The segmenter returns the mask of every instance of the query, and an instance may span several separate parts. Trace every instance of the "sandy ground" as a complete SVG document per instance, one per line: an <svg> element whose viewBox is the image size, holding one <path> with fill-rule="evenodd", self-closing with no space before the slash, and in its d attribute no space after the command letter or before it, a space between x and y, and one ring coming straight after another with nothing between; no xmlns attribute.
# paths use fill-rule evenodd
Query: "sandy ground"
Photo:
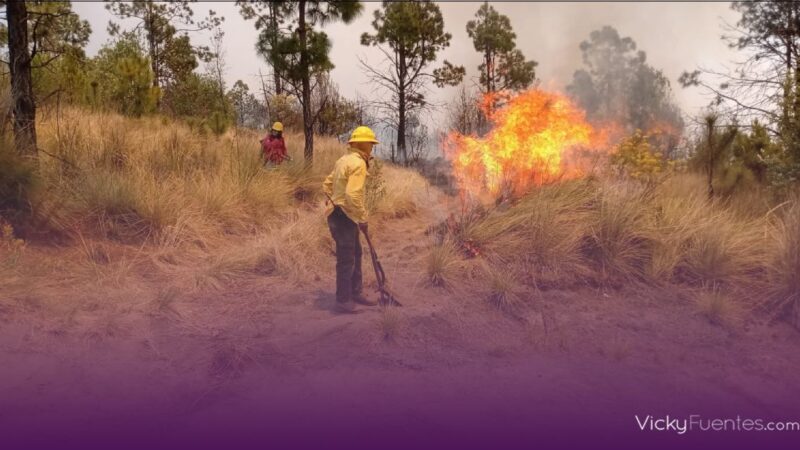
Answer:
<svg viewBox="0 0 800 450"><path fill-rule="evenodd" d="M0 313L0 448L81 445L89 440L119 447L165 447L193 442L215 447L222 444L300 446L400 447L459 444L460 448L529 447L536 441L544 448L605 442L623 448L623 437L638 431L633 415L662 414L726 417L743 416L800 420L800 334L788 325L753 319L738 327L716 326L671 294L590 290L525 292L527 307L516 315L502 313L465 287L446 290L425 285L419 258L427 239L421 224L441 220L441 212L430 210L426 218L397 219L374 227L375 239L392 285L405 306L386 310L374 306L354 315L335 314L331 279L288 288L278 277L255 275L210 292L186 293L163 314L139 314L132 306L117 318L89 311L75 320L105 324L99 331L89 333L45 326L20 311ZM650 448L710 444L734 435L713 434L681 441L668 432L639 435ZM737 433L735 443L745 445L779 445L763 433ZM365 257L368 284L373 279Z"/></svg>

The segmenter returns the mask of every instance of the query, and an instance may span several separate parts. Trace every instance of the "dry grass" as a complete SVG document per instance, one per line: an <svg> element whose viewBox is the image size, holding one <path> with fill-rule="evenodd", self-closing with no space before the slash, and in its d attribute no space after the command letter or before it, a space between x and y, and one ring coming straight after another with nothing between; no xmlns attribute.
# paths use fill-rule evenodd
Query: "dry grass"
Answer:
<svg viewBox="0 0 800 450"><path fill-rule="evenodd" d="M600 283L604 284L636 281L642 279L651 247L651 243L647 236L648 226L648 211L644 192L631 184L613 184L609 183L599 189L589 219L588 232L584 239L583 253L594 267Z"/></svg>
<svg viewBox="0 0 800 450"><path fill-rule="evenodd" d="M383 340L387 342L392 342L396 340L402 328L402 321L403 319L399 311L396 308L389 307L385 308L382 308L379 320L379 326L378 328Z"/></svg>
<svg viewBox="0 0 800 450"><path fill-rule="evenodd" d="M633 286L641 287L684 288L692 292L713 285L715 294L702 296L698 302L707 315L728 323L728 298L740 309L753 309L761 303L780 316L798 314L800 293L800 214L796 197L763 214L766 197L754 195L710 201L705 197L701 179L691 174L675 175L658 186L648 186L622 180L593 180L571 181L540 187L514 203L491 207L488 211L471 216L448 234L455 246L474 245L479 248L478 257L496 267L503 267L503 276L537 288L568 288L577 283L618 288ZM429 277L443 271L442 250L434 247L434 263L428 271ZM482 274L484 286L498 285L495 270ZM749 210L742 202L756 202Z"/></svg>
<svg viewBox="0 0 800 450"><path fill-rule="evenodd" d="M234 130L221 137L198 135L186 126L178 123L162 123L156 118L130 119L108 114L88 114L79 110L66 110L56 122L44 122L40 127L41 147L58 158L43 156L40 175L47 188L37 200L61 217L81 218L84 226L96 225L110 232L110 238L133 238L156 237L166 229L181 223L184 230L206 234L210 231L226 233L247 231L260 225L271 216L292 207L294 191L302 187L316 194L324 171L331 167L327 160L343 152L337 142L321 139L318 148L320 163L312 173L297 174L297 162L275 170L265 170L261 165L258 150L258 134L249 130ZM300 159L295 136L289 136L289 147L296 160Z"/></svg>
<svg viewBox="0 0 800 450"><path fill-rule="evenodd" d="M54 115L39 125L40 146L53 157L42 155L37 185L30 197L32 210L54 229L73 237L71 251L26 257L26 246L13 240L13 230L4 230L0 288L9 294L0 309L18 308L30 294L23 286L36 285L37 295L55 297L63 285L121 289L133 283L194 291L218 290L247 277L279 276L293 286L331 279L332 243L325 224L321 182L346 147L332 139L317 138L314 165L303 165L301 135L286 136L292 161L270 170L260 166L257 131L235 129L220 137L199 135L184 125L157 118L134 119L67 109L56 120ZM697 301L706 316L725 315L723 301L711 297L731 298L744 309L760 303L777 316L800 315L800 201L796 197L775 208L769 196L749 194L710 203L705 197L702 179L691 175L677 175L654 187L621 180L593 179L567 181L537 188L517 201L463 215L463 220L443 239L432 245L419 270L430 285L451 288L479 283L488 289L487 297L504 308L520 304L517 292L529 285L536 289L563 288L586 284L613 287L640 285L684 288L693 292L713 285L715 294ZM368 203L372 221L414 216L430 188L423 178L413 171L385 164L372 164L368 181ZM168 313L175 305L174 291L162 287L140 289L149 293L151 312ZM478 265L465 261L465 249L476 249Z"/></svg>
<svg viewBox="0 0 800 450"><path fill-rule="evenodd" d="M772 245L768 254L767 277L768 307L777 315L788 315L793 323L800 329L800 198L795 197L790 203L782 205L774 216L770 215L770 226L767 234Z"/></svg>
<svg viewBox="0 0 800 450"><path fill-rule="evenodd" d="M426 269L425 276L428 283L433 286L446 288L452 286L458 272L458 265L461 258L456 248L451 241L447 240L439 244L431 247L425 261L426 265Z"/></svg>
<svg viewBox="0 0 800 450"><path fill-rule="evenodd" d="M302 135L287 135L287 146L293 160L277 168L265 169L261 164L259 153L259 133L251 130L234 129L220 137L198 134L185 125L158 118L131 119L111 114L89 114L79 109L66 109L58 118L52 117L39 126L41 147L56 157L43 156L40 173L44 187L34 200L42 217L58 217L56 226L71 232L75 227L102 232L103 237L125 242L145 240L178 243L193 242L207 245L221 235L257 233L280 215L295 210L298 201L313 204L321 201L321 181L330 171L336 159L346 151L346 146L330 138L316 138L314 165L304 165L302 154ZM386 184L392 186L372 202L373 215L380 217L397 217L410 215L416 211L420 193L428 186L422 177L406 169L386 166L375 176L370 177L371 184Z"/></svg>
<svg viewBox="0 0 800 450"><path fill-rule="evenodd" d="M489 290L487 299L492 305L505 312L515 312L521 306L522 300L518 294L519 284L515 274L510 271L503 270L496 268L486 267L485 269L489 283Z"/></svg>
<svg viewBox="0 0 800 450"><path fill-rule="evenodd" d="M386 188L373 207L371 213L380 217L399 218L411 216L417 212L429 187L428 183L417 173L409 170L393 166L384 165L380 171L380 175Z"/></svg>
<svg viewBox="0 0 800 450"><path fill-rule="evenodd" d="M469 241L480 250L482 255L500 264L508 264L522 268L518 277L536 286L545 286L556 283L560 283L586 271L585 262L579 255L582 237L587 233L585 228L591 189L586 187L584 181L543 187L520 200L516 205L506 209L493 209L484 218L469 220L464 229L461 238Z"/></svg>
<svg viewBox="0 0 800 450"><path fill-rule="evenodd" d="M712 323L729 328L734 327L742 321L744 312L742 308L731 295L724 292L717 288L704 289L695 294L694 298L699 312Z"/></svg>
<svg viewBox="0 0 800 450"><path fill-rule="evenodd" d="M60 114L40 115L39 142L42 151L35 189L29 197L34 216L68 238L56 249L17 239L13 227L3 227L0 242L0 309L9 313L27 311L35 304L37 311L58 311L61 326L78 326L71 318L112 307L108 304L74 300L65 303L64 298L92 298L112 291L130 294L119 302L128 312L138 311L151 316L176 316L180 298L222 290L242 280L275 275L285 281L287 290L302 283L331 281L332 242L326 225L321 185L337 158L346 152L346 145L329 138L316 138L314 165L305 166L302 155L303 136L287 135L287 147L293 160L276 168L265 169L260 162L259 132L239 129L220 136L198 134L184 124L157 117L133 118L66 108ZM368 190L380 182L392 187L372 200L370 215L373 221L415 214L427 184L415 171L386 165L368 178Z"/></svg>

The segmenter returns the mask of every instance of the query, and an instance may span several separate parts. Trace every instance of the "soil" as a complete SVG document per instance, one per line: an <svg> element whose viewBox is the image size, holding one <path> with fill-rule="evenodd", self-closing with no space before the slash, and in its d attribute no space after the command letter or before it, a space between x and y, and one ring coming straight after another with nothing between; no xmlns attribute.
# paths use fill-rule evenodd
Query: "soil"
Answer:
<svg viewBox="0 0 800 450"><path fill-rule="evenodd" d="M531 448L533 441L553 447L597 439L621 449L624 434L638 432L633 415L661 414L800 419L800 333L789 325L753 316L733 327L712 323L680 296L667 290L605 290L597 288L519 292L525 306L512 312L499 309L471 286L434 287L425 283L423 253L429 239L425 225L443 220L444 211L430 207L417 216L387 220L371 227L375 243L393 290L404 305L398 308L362 307L357 315L335 313L332 277L301 285L289 285L277 276L252 274L206 292L180 292L159 311L143 307L153 300L136 293L66 291L62 301L90 304L57 325L41 318L53 312L21 293L10 293L0 307L0 400L0 440L22 446L113 441L116 448L150 439L148 446L165 447L190 441L213 446L259 438L260 447L326 443L386 447L462 442L461 448L501 445ZM764 444L765 435L738 433L736 442ZM366 289L375 289L371 268L365 255ZM647 446L671 445L671 441L650 436Z"/></svg>

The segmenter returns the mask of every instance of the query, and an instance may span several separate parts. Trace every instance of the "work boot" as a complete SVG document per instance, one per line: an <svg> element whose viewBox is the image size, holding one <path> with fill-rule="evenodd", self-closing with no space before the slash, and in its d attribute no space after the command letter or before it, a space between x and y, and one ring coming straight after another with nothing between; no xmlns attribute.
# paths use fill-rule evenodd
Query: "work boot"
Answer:
<svg viewBox="0 0 800 450"><path fill-rule="evenodd" d="M377 303L370 300L362 294L360 293L353 296L353 302L357 303L358 304L366 306L375 306L378 304Z"/></svg>
<svg viewBox="0 0 800 450"><path fill-rule="evenodd" d="M352 301L343 302L337 301L335 306L335 310L340 313L346 314L350 314L357 313L356 304Z"/></svg>

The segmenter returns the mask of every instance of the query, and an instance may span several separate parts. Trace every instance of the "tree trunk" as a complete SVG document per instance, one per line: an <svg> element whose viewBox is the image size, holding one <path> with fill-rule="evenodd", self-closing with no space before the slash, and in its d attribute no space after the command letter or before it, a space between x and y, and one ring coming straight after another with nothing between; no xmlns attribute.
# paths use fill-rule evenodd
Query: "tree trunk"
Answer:
<svg viewBox="0 0 800 450"><path fill-rule="evenodd" d="M280 75L277 70L273 67L273 73L275 94L280 96L283 92L282 81Z"/></svg>
<svg viewBox="0 0 800 450"><path fill-rule="evenodd" d="M37 149L35 123L35 104L32 87L31 66L31 58L28 41L28 22L26 2L6 1L8 29L9 63L11 78L11 91L13 102L14 119L13 126L17 151L23 156L32 157L37 157Z"/></svg>
<svg viewBox="0 0 800 450"><path fill-rule="evenodd" d="M156 42L155 19L152 3L148 3L145 22L145 26L148 44L148 51L150 59L151 68L153 75L152 87L160 90L160 64L158 52L158 47ZM156 109L160 109L161 105L161 96L159 92L156 98Z"/></svg>
<svg viewBox="0 0 800 450"><path fill-rule="evenodd" d="M494 92L495 88L494 87L494 79L493 81L494 76L493 67L492 68L493 62L492 53L491 49L487 48L485 55L486 75L487 84L486 88L488 93Z"/></svg>
<svg viewBox="0 0 800 450"><path fill-rule="evenodd" d="M708 171L708 196L709 200L713 199L714 195L713 180L713 166L709 166Z"/></svg>
<svg viewBox="0 0 800 450"><path fill-rule="evenodd" d="M484 62L486 69L486 92L490 93L494 91L493 81L493 77L492 56L493 50L487 42L487 45L484 56L485 62ZM488 19L489 13L488 15L489 2L485 0L484 5L487 11L486 19Z"/></svg>
<svg viewBox="0 0 800 450"><path fill-rule="evenodd" d="M793 91L792 96L793 97L792 108L790 112L790 129L792 134L791 139L793 145L789 148L790 155L796 162L800 162L800 70L795 67L793 76L792 87Z"/></svg>
<svg viewBox="0 0 800 450"><path fill-rule="evenodd" d="M714 154L716 150L714 142L714 123L708 123L707 150L707 164L708 186L708 196L709 200L712 200L714 196L713 179L713 175L716 155Z"/></svg>
<svg viewBox="0 0 800 450"><path fill-rule="evenodd" d="M403 163L407 164L408 160L406 148L406 103L405 92L402 88L399 93L398 112L397 148L400 156L402 157Z"/></svg>
<svg viewBox="0 0 800 450"><path fill-rule="evenodd" d="M404 164L408 165L408 159L406 145L406 114L407 110L405 85L406 81L407 67L405 56L405 47L400 46L398 50L399 75L398 80L398 118L397 141L397 149L399 157L401 157Z"/></svg>
<svg viewBox="0 0 800 450"><path fill-rule="evenodd" d="M152 10L152 4L148 4L147 9L145 23L148 45L148 49L153 77L152 85L155 89L160 87L158 58L155 31L155 21L154 14Z"/></svg>
<svg viewBox="0 0 800 450"><path fill-rule="evenodd" d="M308 58L306 21L305 12L306 1L300 1L298 4L298 30L301 48L300 53L300 65L303 71L302 82L302 93L303 124L304 132L304 157L307 164L313 164L313 123L311 109L311 98L310 71Z"/></svg>
<svg viewBox="0 0 800 450"><path fill-rule="evenodd" d="M484 54L485 76L486 83L485 85L486 93L491 94L494 90L492 63L492 50L487 47ZM479 135L482 135L488 132L488 117L493 111L493 104L486 104L487 110L485 111L481 110L478 114L478 121L477 126Z"/></svg>
<svg viewBox="0 0 800 450"><path fill-rule="evenodd" d="M277 42L278 18L278 7L280 6L274 3L270 2L270 20L273 31L272 48L274 48ZM283 91L282 85L282 81L279 73L273 64L273 74L275 93L277 95L281 95Z"/></svg>
<svg viewBox="0 0 800 450"><path fill-rule="evenodd" d="M795 86L788 81L792 78L793 66L792 59L791 36L787 39L785 56L786 62L786 80L784 82L783 103L782 108L784 123L787 127L790 117L789 108L790 110L789 102L791 94Z"/></svg>
<svg viewBox="0 0 800 450"><path fill-rule="evenodd" d="M313 141L314 143L313 125L311 121L306 119L306 112L304 106L304 156L306 163L311 164L313 163ZM310 113L307 115L310 116Z"/></svg>

